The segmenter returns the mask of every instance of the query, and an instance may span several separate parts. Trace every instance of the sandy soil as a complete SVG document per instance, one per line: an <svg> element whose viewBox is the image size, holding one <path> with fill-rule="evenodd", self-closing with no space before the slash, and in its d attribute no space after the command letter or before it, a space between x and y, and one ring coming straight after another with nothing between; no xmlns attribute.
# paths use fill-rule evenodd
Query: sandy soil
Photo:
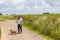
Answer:
<svg viewBox="0 0 60 40"><path fill-rule="evenodd" d="M47 40L41 36L37 35L36 33L32 32L31 31L24 28L23 27L23 31L22 34L10 35L10 29L16 30L17 32L17 26L16 22L12 20L7 20L9 21L1 22L0 22L2 33L1 40Z"/></svg>

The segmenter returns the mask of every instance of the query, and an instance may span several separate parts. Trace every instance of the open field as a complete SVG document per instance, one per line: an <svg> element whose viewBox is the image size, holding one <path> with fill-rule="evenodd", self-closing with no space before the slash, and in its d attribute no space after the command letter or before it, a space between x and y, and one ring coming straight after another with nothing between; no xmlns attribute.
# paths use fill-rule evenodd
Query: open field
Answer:
<svg viewBox="0 0 60 40"><path fill-rule="evenodd" d="M1 37L1 26L0 28L0 39Z"/></svg>
<svg viewBox="0 0 60 40"><path fill-rule="evenodd" d="M51 38L55 40L60 40L60 14L42 14L40 15L23 15L23 21L24 19L23 23L25 26L26 27L36 32L38 32L38 34L42 34Z"/></svg>
<svg viewBox="0 0 60 40"><path fill-rule="evenodd" d="M36 32L36 33L44 35L51 38L52 39L56 40L60 40L60 14L38 14L40 15L36 14L38 15L22 15L23 21L23 23L24 27L29 28L31 30ZM0 16L0 18L3 18L3 20L7 19L11 20L15 20L17 18L14 18L14 15L10 15L8 16Z"/></svg>

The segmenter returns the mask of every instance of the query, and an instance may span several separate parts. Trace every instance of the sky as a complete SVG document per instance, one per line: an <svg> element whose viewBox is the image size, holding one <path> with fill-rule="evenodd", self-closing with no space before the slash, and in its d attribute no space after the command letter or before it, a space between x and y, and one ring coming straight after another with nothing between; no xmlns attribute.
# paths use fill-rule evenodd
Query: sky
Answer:
<svg viewBox="0 0 60 40"><path fill-rule="evenodd" d="M15 13L26 14L30 14L28 13L33 14L39 13L37 14L46 12L53 13L60 13L60 0L0 0L0 13L9 13L10 14Z"/></svg>

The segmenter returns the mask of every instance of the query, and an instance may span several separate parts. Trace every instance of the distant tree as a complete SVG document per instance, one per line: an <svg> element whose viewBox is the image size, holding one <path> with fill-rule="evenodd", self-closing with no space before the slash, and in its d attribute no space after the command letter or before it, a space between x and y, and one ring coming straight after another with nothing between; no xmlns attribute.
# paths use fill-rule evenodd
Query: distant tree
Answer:
<svg viewBox="0 0 60 40"><path fill-rule="evenodd" d="M1 13L0 13L1 16L3 14Z"/></svg>
<svg viewBox="0 0 60 40"><path fill-rule="evenodd" d="M42 14L51 14L47 12L45 13Z"/></svg>
<svg viewBox="0 0 60 40"><path fill-rule="evenodd" d="M7 13L6 15L8 15Z"/></svg>

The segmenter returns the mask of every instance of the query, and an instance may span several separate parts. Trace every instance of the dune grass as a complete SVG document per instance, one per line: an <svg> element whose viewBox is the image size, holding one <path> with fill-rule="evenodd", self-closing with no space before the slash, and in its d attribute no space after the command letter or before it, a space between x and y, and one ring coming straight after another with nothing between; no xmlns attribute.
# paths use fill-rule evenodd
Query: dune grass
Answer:
<svg viewBox="0 0 60 40"><path fill-rule="evenodd" d="M0 21L5 21L4 16L0 15Z"/></svg>
<svg viewBox="0 0 60 40"><path fill-rule="evenodd" d="M4 19L15 20L14 16L8 15L9 16L5 16Z"/></svg>
<svg viewBox="0 0 60 40"><path fill-rule="evenodd" d="M0 28L0 39L1 37L1 26Z"/></svg>
<svg viewBox="0 0 60 40"><path fill-rule="evenodd" d="M27 27L32 30L37 32L38 34L42 34L51 38L52 39L56 40L60 40L60 14L43 14L39 15L23 15L23 21L24 19L23 24L23 26L24 24L26 28Z"/></svg>
<svg viewBox="0 0 60 40"><path fill-rule="evenodd" d="M10 20L15 20L17 18L14 18L14 15L9 15L3 16L5 15L0 15L0 21L5 21L5 19Z"/></svg>

